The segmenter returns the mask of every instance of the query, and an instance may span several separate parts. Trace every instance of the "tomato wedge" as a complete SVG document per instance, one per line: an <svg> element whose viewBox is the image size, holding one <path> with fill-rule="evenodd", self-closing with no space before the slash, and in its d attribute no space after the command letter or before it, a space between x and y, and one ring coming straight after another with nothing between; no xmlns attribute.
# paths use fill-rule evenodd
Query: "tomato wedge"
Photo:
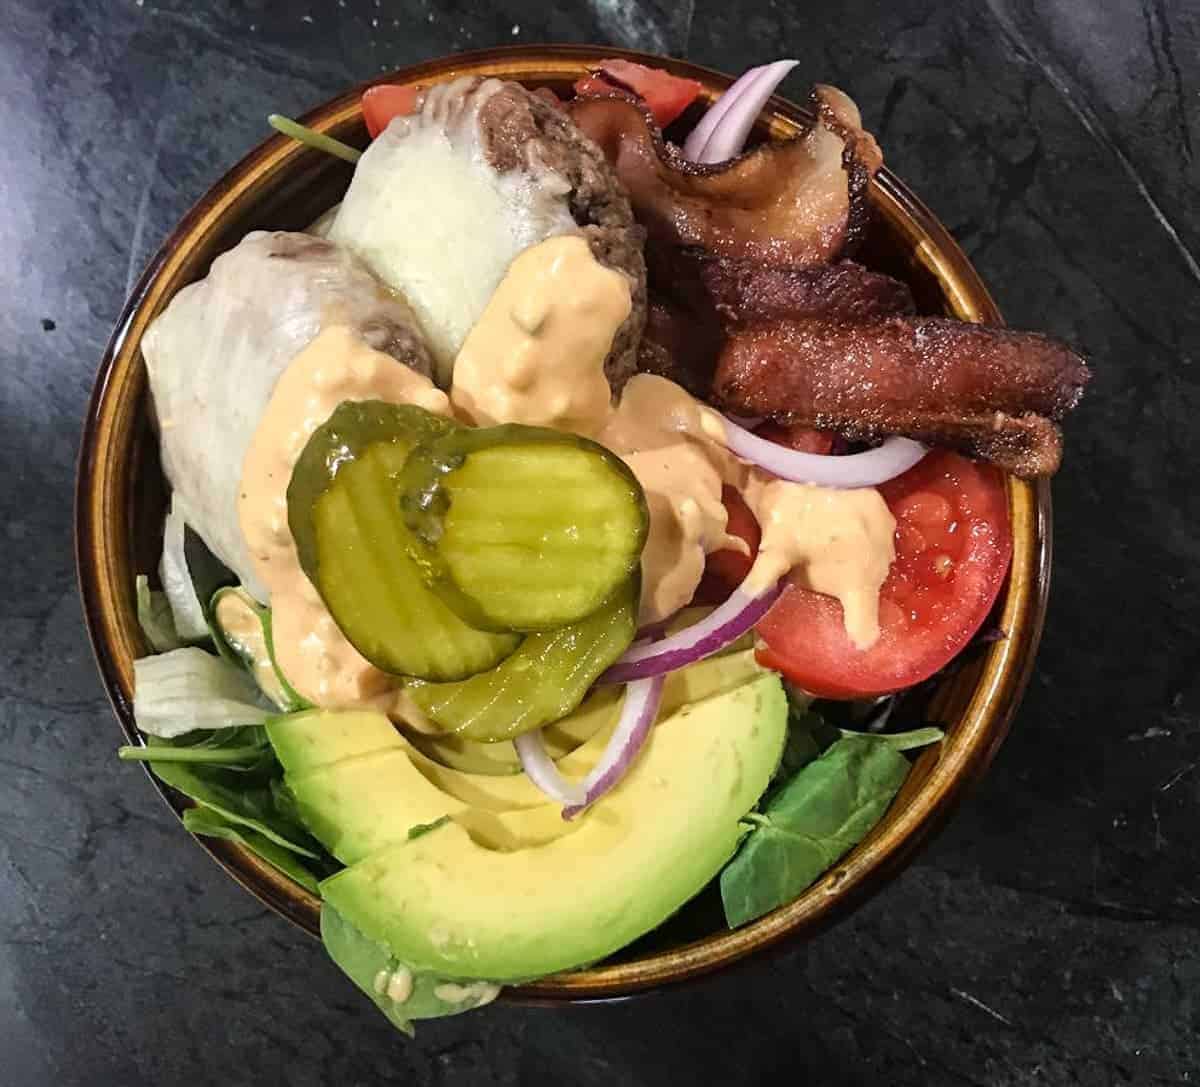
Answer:
<svg viewBox="0 0 1200 1087"><path fill-rule="evenodd" d="M1013 552L1004 475L993 467L977 464L949 451L934 451L902 476L878 487L896 519L896 558L880 593L880 637L865 652L854 647L845 633L841 606L835 599L790 584L756 629L766 646L757 654L761 663L782 672L791 681L816 696L843 699L873 697L910 687L940 670L964 648L986 618L1004 581Z"/></svg>
<svg viewBox="0 0 1200 1087"><path fill-rule="evenodd" d="M726 533L742 538L749 547L749 555L732 549L722 550L708 555L704 574L694 597L697 603L719 603L738 587L748 574L758 550L761 534L758 522L736 488L725 486L721 492L727 515Z"/></svg>
<svg viewBox="0 0 1200 1087"><path fill-rule="evenodd" d="M365 123L372 139L378 136L395 117L410 114L420 91L419 87L407 85L384 85L372 86L362 94L361 104Z"/></svg>
<svg viewBox="0 0 1200 1087"><path fill-rule="evenodd" d="M575 89L578 95L601 94L615 87L631 91L644 101L660 127L665 127L678 117L700 94L702 87L698 81L675 76L663 70L620 59L602 60L597 70L576 82Z"/></svg>

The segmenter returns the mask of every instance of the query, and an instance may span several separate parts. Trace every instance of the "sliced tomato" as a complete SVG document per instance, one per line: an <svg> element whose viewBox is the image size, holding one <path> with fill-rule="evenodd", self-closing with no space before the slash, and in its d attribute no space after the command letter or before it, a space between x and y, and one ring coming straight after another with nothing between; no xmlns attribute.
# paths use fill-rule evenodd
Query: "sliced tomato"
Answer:
<svg viewBox="0 0 1200 1087"><path fill-rule="evenodd" d="M361 103L365 122L372 140L378 136L395 117L406 115L412 112L420 90L418 86L385 85L371 86L362 96Z"/></svg>
<svg viewBox="0 0 1200 1087"><path fill-rule="evenodd" d="M768 422L757 428L755 433L759 436L797 451L826 455L833 450L836 435L830 431L818 430L798 425L791 425Z"/></svg>
<svg viewBox="0 0 1200 1087"><path fill-rule="evenodd" d="M880 593L880 637L867 651L856 649L845 632L841 606L835 599L790 584L757 629L766 646L758 652L760 662L779 671L802 688L817 696L845 699L877 696L910 687L940 670L964 648L986 618L1004 582L1013 551L1003 473L947 451L934 451L908 472L878 488L896 519L896 558Z"/></svg>
<svg viewBox="0 0 1200 1087"><path fill-rule="evenodd" d="M748 574L758 550L761 537L760 525L736 488L725 486L722 492L722 498L727 514L727 533L741 538L748 545L749 555L730 549L714 552L707 557L704 575L695 595L695 601L699 603L719 603L738 587Z"/></svg>
<svg viewBox="0 0 1200 1087"><path fill-rule="evenodd" d="M602 96L610 93L615 89L624 89L604 78L602 74L596 73L590 73L576 81L573 88L577 96Z"/></svg>
<svg viewBox="0 0 1200 1087"><path fill-rule="evenodd" d="M698 81L676 76L662 70L619 59L601 61L598 69L575 83L575 90L578 95L601 94L616 87L632 91L644 101L660 127L665 127L678 117L700 94L702 87Z"/></svg>

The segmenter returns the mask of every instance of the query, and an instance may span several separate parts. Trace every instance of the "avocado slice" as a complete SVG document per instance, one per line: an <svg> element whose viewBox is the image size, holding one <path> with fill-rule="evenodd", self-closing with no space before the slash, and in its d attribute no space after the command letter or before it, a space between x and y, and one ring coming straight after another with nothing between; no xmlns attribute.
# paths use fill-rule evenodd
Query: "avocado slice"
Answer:
<svg viewBox="0 0 1200 1087"><path fill-rule="evenodd" d="M328 784L335 795L322 795L316 782L306 781L313 772L359 756L388 751L403 751L430 785L469 806L497 812L545 806L548 798L524 775L473 774L441 764L397 732L386 716L375 711L307 711L269 722L268 734L293 788L303 778L302 792L308 807L303 814L317 820L331 840L340 837L324 818L327 811L336 822L339 802L358 803L344 794L348 775L353 774L356 785L370 790L379 784L384 795L395 791L395 783L382 783L358 766L343 768ZM666 717L683 705L697 702L729 690L765 672L749 651L706 659L673 674L665 685L659 718ZM588 738L558 760L560 771L569 778L582 778L601 757L619 715L621 688L607 688L597 691L576 713L558 723L563 735L587 733ZM386 818L375 797L362 796L378 818ZM437 817L424 810L413 822L425 822ZM498 840L513 840L497 826ZM436 797L431 810L443 802ZM402 831L412 824L403 819Z"/></svg>
<svg viewBox="0 0 1200 1087"><path fill-rule="evenodd" d="M504 852L486 848L456 822L448 822L413 839L388 846L321 883L323 900L367 939L383 946L415 972L432 972L447 977L505 982L540 976L604 958L664 921L714 878L734 853L742 832L741 821L766 788L780 760L787 729L787 702L779 676L768 674L697 704L684 707L654 728L642 754L620 786L576 820L578 831L536 848Z"/></svg>
<svg viewBox="0 0 1200 1087"><path fill-rule="evenodd" d="M298 776L349 757L357 756L376 751L403 748L404 741L388 717L380 712L368 710L336 711L313 709L272 719L266 725L268 738L286 774Z"/></svg>
<svg viewBox="0 0 1200 1087"><path fill-rule="evenodd" d="M491 811L474 806L447 793L423 776L405 749L384 749L349 757L286 780L304 825L335 857L350 865L396 842L407 841L411 828L433 823L447 815L488 849L510 850L538 845L575 832L579 826L563 820L560 807L541 798L540 806L511 811Z"/></svg>

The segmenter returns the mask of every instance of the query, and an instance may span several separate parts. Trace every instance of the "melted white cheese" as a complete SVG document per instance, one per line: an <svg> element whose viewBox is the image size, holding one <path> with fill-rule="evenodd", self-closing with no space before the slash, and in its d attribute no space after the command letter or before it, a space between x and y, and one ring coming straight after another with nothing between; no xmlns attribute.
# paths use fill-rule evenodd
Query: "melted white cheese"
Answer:
<svg viewBox="0 0 1200 1087"><path fill-rule="evenodd" d="M461 81L432 88L419 115L395 118L365 152L327 237L350 247L389 285L403 294L414 309L436 360L438 384L447 387L455 357L516 255L547 237L578 231L566 202L567 182L547 169L537 176L519 171L500 174L484 160L478 129L478 107L502 85L491 79L464 97Z"/></svg>

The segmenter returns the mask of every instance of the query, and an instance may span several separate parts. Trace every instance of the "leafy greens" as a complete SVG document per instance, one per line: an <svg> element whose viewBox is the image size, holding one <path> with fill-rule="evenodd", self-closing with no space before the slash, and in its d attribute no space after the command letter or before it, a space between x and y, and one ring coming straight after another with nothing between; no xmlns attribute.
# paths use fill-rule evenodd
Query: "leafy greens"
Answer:
<svg viewBox="0 0 1200 1087"><path fill-rule="evenodd" d="M413 1021L454 1015L477 1008L494 1000L499 992L499 986L490 982L453 980L426 973L414 972L392 955L387 948L368 938L327 903L323 903L321 911L321 935L327 953L359 989L367 995L393 1024L410 1036L414 1035Z"/></svg>
<svg viewBox="0 0 1200 1087"><path fill-rule="evenodd" d="M303 826L292 809L290 794L283 783L283 772L262 726L246 726L212 731L195 732L169 740L149 736L146 747L125 747L118 752L123 759L147 762L158 779L194 801L197 806L184 812L184 825L194 833L236 841L315 894L319 880L341 868Z"/></svg>
<svg viewBox="0 0 1200 1087"><path fill-rule="evenodd" d="M178 648L183 644L178 634L169 602L165 593L151 589L146 575L137 575L135 579L135 596L139 625L156 652L163 653Z"/></svg>
<svg viewBox="0 0 1200 1087"><path fill-rule="evenodd" d="M174 627L183 642L204 641L209 635L207 619L191 574L185 549L186 527L186 516L181 502L173 495L164 526L163 547L159 569L160 580L172 614Z"/></svg>
<svg viewBox="0 0 1200 1087"><path fill-rule="evenodd" d="M183 825L194 835L219 838L239 843L297 883L314 894L319 893L319 879L300 856L280 846L273 840L243 824L236 823L202 804L183 812Z"/></svg>
<svg viewBox="0 0 1200 1087"><path fill-rule="evenodd" d="M789 776L767 796L764 811L747 817L752 827L734 858L721 873L720 888L728 926L737 927L797 898L800 894L859 843L882 818L907 776L911 765L900 751L941 740L941 730L929 728L894 735L855 733L837 729L838 738L820 755L820 734L829 729L817 714L807 713L794 723L782 767Z"/></svg>
<svg viewBox="0 0 1200 1087"><path fill-rule="evenodd" d="M183 647L135 661L134 715L140 731L166 740L198 730L223 729L240 725L261 724L268 716L257 685L242 669L197 647Z"/></svg>

